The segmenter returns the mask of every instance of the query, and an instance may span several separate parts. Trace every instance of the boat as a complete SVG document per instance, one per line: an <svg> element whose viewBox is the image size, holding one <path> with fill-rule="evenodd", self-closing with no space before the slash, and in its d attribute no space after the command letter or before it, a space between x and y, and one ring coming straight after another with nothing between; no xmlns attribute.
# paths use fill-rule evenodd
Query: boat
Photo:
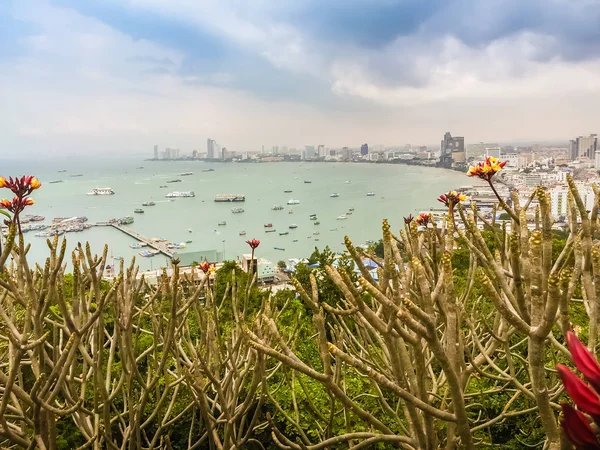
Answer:
<svg viewBox="0 0 600 450"><path fill-rule="evenodd" d="M195 193L192 191L176 191L169 193L164 197L169 198L186 198L195 197Z"/></svg>
<svg viewBox="0 0 600 450"><path fill-rule="evenodd" d="M231 212L234 213L243 213L244 211L244 209L242 208L232 208Z"/></svg>
<svg viewBox="0 0 600 450"><path fill-rule="evenodd" d="M276 250L285 251L285 248L275 247L273 248Z"/></svg>
<svg viewBox="0 0 600 450"><path fill-rule="evenodd" d="M147 246L148 244L144 242L139 242L131 244L128 246L133 249L139 249Z"/></svg>
<svg viewBox="0 0 600 450"><path fill-rule="evenodd" d="M336 220L343 220L347 219L347 216L344 214L341 215L337 217L336 216Z"/></svg>
<svg viewBox="0 0 600 450"><path fill-rule="evenodd" d="M140 166L135 169L144 169L144 166Z"/></svg>
<svg viewBox="0 0 600 450"><path fill-rule="evenodd" d="M291 199L287 202L288 205L292 205L299 204L300 202L299 200Z"/></svg>
<svg viewBox="0 0 600 450"><path fill-rule="evenodd" d="M183 180L177 179L173 179L175 180L171 180L165 181L168 183L173 183L180 182Z"/></svg>
<svg viewBox="0 0 600 450"><path fill-rule="evenodd" d="M165 185L161 185L158 187L163 188L167 188L169 187Z"/></svg>
<svg viewBox="0 0 600 450"><path fill-rule="evenodd" d="M265 232L268 233L276 232L276 230L274 229L266 229Z"/></svg>
<svg viewBox="0 0 600 450"><path fill-rule="evenodd" d="M288 212L288 214L294 214L294 212L291 208Z"/></svg>
<svg viewBox="0 0 600 450"><path fill-rule="evenodd" d="M155 206L156 204L155 202L151 201L149 202L144 202L143 201L142 206Z"/></svg>
<svg viewBox="0 0 600 450"><path fill-rule="evenodd" d="M134 218L131 216L126 216L124 217L116 220L116 222L120 225L126 225L130 224L134 222Z"/></svg>
<svg viewBox="0 0 600 450"><path fill-rule="evenodd" d="M135 210L134 208L134 213L142 213L146 212L144 210L140 208L136 208Z"/></svg>
<svg viewBox="0 0 600 450"><path fill-rule="evenodd" d="M316 231L311 234L315 235L319 235L321 233L318 231Z"/></svg>
<svg viewBox="0 0 600 450"><path fill-rule="evenodd" d="M349 180L347 180L343 183L345 184L349 184L352 182Z"/></svg>
<svg viewBox="0 0 600 450"><path fill-rule="evenodd" d="M295 239L291 242L298 242L298 239Z"/></svg>
<svg viewBox="0 0 600 450"><path fill-rule="evenodd" d="M311 215L310 220L317 220L317 217L316 216L312 216Z"/></svg>
<svg viewBox="0 0 600 450"><path fill-rule="evenodd" d="M41 221L45 220L45 218L44 216L36 215L25 215L24 217L29 221ZM23 220L24 219L21 219L21 223L24 223Z"/></svg>
<svg viewBox="0 0 600 450"><path fill-rule="evenodd" d="M209 169L203 169L202 172L212 172L215 170L211 168Z"/></svg>
<svg viewBox="0 0 600 450"><path fill-rule="evenodd" d="M314 241L319 241L319 239L317 238L315 238Z"/></svg>
<svg viewBox="0 0 600 450"><path fill-rule="evenodd" d="M275 211L279 210L283 210L284 208L283 206L279 205L275 205L270 209Z"/></svg>
<svg viewBox="0 0 600 450"><path fill-rule="evenodd" d="M72 175L69 176L73 177L81 177L84 175L82 174L76 174Z"/></svg>
<svg viewBox="0 0 600 450"><path fill-rule="evenodd" d="M108 188L95 188L90 192L86 194L92 196L103 195L113 195L115 194L113 190L112 189L107 187Z"/></svg>
<svg viewBox="0 0 600 450"><path fill-rule="evenodd" d="M244 195L236 194L217 194L215 197L214 201L217 202L245 202L245 197Z"/></svg>
<svg viewBox="0 0 600 450"><path fill-rule="evenodd" d="M159 237L157 238L152 238L152 241L157 242L167 242L167 239Z"/></svg>
<svg viewBox="0 0 600 450"><path fill-rule="evenodd" d="M368 195L367 196L371 197L376 195L375 194L374 192L370 192L366 194Z"/></svg>
<svg viewBox="0 0 600 450"><path fill-rule="evenodd" d="M286 231L284 232L280 232L279 234L280 236L287 235L290 233Z"/></svg>
<svg viewBox="0 0 600 450"><path fill-rule="evenodd" d="M186 248L186 244L184 243L168 243L167 246L167 248L172 249L177 249Z"/></svg>
<svg viewBox="0 0 600 450"><path fill-rule="evenodd" d="M52 184L61 183L64 181L62 180L53 180L55 181L50 181L49 184Z"/></svg>
<svg viewBox="0 0 600 450"><path fill-rule="evenodd" d="M272 223L267 223L263 225L265 226L263 227L267 228L271 228L273 227Z"/></svg>
<svg viewBox="0 0 600 450"><path fill-rule="evenodd" d="M291 224L289 227L289 229L294 229L298 227L296 224Z"/></svg>
<svg viewBox="0 0 600 450"><path fill-rule="evenodd" d="M350 211L345 214L347 215L352 215L352 211Z"/></svg>
<svg viewBox="0 0 600 450"><path fill-rule="evenodd" d="M190 227L188 230L189 233L192 233L192 229Z"/></svg>
<svg viewBox="0 0 600 450"><path fill-rule="evenodd" d="M191 242L193 241L189 239L185 241L187 245L188 244L193 243Z"/></svg>
<svg viewBox="0 0 600 450"><path fill-rule="evenodd" d="M226 225L226 221L222 221L218 223L218 226L224 226Z"/></svg>
<svg viewBox="0 0 600 450"><path fill-rule="evenodd" d="M353 211L356 209L354 208L349 208L349 211Z"/></svg>
<svg viewBox="0 0 600 450"><path fill-rule="evenodd" d="M334 229L330 229L330 231L337 231L337 228L332 228Z"/></svg>
<svg viewBox="0 0 600 450"><path fill-rule="evenodd" d="M313 182L311 181L309 181L305 180L304 182L305 184L309 184Z"/></svg>
<svg viewBox="0 0 600 450"><path fill-rule="evenodd" d="M242 236L246 235L246 231L241 231L240 230L239 235Z"/></svg>
<svg viewBox="0 0 600 450"><path fill-rule="evenodd" d="M185 173L181 173L178 175L183 176L189 176L193 175L193 172L183 172Z"/></svg>
<svg viewBox="0 0 600 450"><path fill-rule="evenodd" d="M318 221L314 222L314 225L320 225L320 223L321 222Z"/></svg>
<svg viewBox="0 0 600 450"><path fill-rule="evenodd" d="M137 253L141 256L146 257L151 257L155 256L160 253L158 250L144 250Z"/></svg>
<svg viewBox="0 0 600 450"><path fill-rule="evenodd" d="M58 173L63 173L68 171L66 170L62 169L64 170L59 170Z"/></svg>
<svg viewBox="0 0 600 450"><path fill-rule="evenodd" d="M292 190L288 189L287 189L283 191L285 192L283 193L292 193Z"/></svg>
<svg viewBox="0 0 600 450"><path fill-rule="evenodd" d="M339 197L339 194L337 193L334 193L330 194L331 199L332 198L336 198Z"/></svg>

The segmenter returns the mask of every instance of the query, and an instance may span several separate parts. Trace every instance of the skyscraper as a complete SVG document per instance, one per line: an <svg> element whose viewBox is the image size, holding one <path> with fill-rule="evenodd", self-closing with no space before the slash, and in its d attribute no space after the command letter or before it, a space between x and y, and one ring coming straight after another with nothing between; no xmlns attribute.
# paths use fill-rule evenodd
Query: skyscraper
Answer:
<svg viewBox="0 0 600 450"><path fill-rule="evenodd" d="M368 144L366 143L361 145L361 149L360 152L361 156L364 156L368 154Z"/></svg>
<svg viewBox="0 0 600 450"><path fill-rule="evenodd" d="M158 145L154 145L154 159L159 159L159 152Z"/></svg>
<svg viewBox="0 0 600 450"><path fill-rule="evenodd" d="M581 158L583 157L591 159L595 159L597 147L597 134L591 134L588 136L580 136L575 140L571 140L569 146L569 157L572 159Z"/></svg>
<svg viewBox="0 0 600 450"><path fill-rule="evenodd" d="M215 157L215 141L209 138L207 140L207 159L214 159Z"/></svg>
<svg viewBox="0 0 600 450"><path fill-rule="evenodd" d="M441 143L440 163L446 166L451 166L453 162L465 162L465 154L464 137L452 137L451 132L446 132Z"/></svg>

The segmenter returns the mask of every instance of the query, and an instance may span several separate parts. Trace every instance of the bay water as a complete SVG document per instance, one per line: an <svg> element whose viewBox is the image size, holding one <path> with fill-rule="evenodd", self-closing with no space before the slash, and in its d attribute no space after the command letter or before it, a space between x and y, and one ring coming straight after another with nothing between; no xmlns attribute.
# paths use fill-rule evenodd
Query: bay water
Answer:
<svg viewBox="0 0 600 450"><path fill-rule="evenodd" d="M29 174L37 176L44 186L32 195L36 202L26 213L44 215L48 224L55 217L87 216L90 223L134 215L135 222L129 226L144 236L164 238L177 243L192 240L182 252L214 249L224 253L226 259L235 259L250 250L245 240L254 238L262 240L257 255L273 261L308 257L316 247L323 248L327 245L334 251L344 250L343 238L347 234L355 244L380 239L382 219L388 218L394 232L403 227L403 217L443 205L435 201L440 194L473 182L462 173L435 168L386 164L332 163L212 163L196 161L145 161L141 158L124 157L115 159L90 158L19 162L15 161L1 162L0 171L1 176ZM70 250L79 243L89 242L93 252L100 253L105 243L109 245L109 254L122 257L128 262L134 256L141 269L155 269L168 265L168 259L162 255L144 259L128 246L135 241L112 227L94 227L83 232L65 234ZM25 234L26 241L31 243L30 260L43 263L48 253L46 239L29 232ZM214 203L215 194L243 194L246 198L245 203ZM195 198L178 198L170 202L165 196L169 191L195 191ZM85 194L98 187L111 187L116 195L104 196L89 196ZM272 223L277 232L265 233L264 223ZM157 206L142 207L143 201L155 201ZM235 214L230 209L241 206L246 212ZM0 198L10 197L8 190L0 190ZM299 204L290 206L286 204L291 198L299 200ZM320 225L314 225L310 214L316 214ZM134 208L144 208L145 214L134 214ZM352 209L346 220L336 220L338 216L348 213ZM284 206L283 210L275 211L271 209L275 204ZM193 172L192 176L179 176L185 172ZM173 179L182 179L177 183L165 183ZM225 227L217 224L226 220ZM64 182L51 184L56 179ZM278 235L286 230L289 235ZM158 186L167 184L167 189ZM295 223L297 228L289 229Z"/></svg>

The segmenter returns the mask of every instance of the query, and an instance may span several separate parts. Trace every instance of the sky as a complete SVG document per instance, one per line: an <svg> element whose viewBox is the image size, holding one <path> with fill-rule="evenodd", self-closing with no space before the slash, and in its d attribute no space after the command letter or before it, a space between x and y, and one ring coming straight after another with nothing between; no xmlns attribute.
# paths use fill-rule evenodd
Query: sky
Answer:
<svg viewBox="0 0 600 450"><path fill-rule="evenodd" d="M204 151L209 137L231 150L254 151L274 145L296 147L323 144L333 148L364 143L390 145L436 145L446 131L465 137L466 143L565 140L600 130L600 0L3 0L0 9L0 157L151 153L153 145L180 148L183 152Z"/></svg>

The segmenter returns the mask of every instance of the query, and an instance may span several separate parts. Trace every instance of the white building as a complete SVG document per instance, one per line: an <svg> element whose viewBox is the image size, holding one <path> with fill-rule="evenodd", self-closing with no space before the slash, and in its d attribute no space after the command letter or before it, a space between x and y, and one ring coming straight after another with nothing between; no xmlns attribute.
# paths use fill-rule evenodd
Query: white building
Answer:
<svg viewBox="0 0 600 450"><path fill-rule="evenodd" d="M552 217L567 216L568 201L567 200L569 191L568 186L563 185L553 187L549 191L552 203L551 210ZM588 185L578 184L577 188L585 206L586 210L591 211L594 204L595 196L592 187Z"/></svg>

